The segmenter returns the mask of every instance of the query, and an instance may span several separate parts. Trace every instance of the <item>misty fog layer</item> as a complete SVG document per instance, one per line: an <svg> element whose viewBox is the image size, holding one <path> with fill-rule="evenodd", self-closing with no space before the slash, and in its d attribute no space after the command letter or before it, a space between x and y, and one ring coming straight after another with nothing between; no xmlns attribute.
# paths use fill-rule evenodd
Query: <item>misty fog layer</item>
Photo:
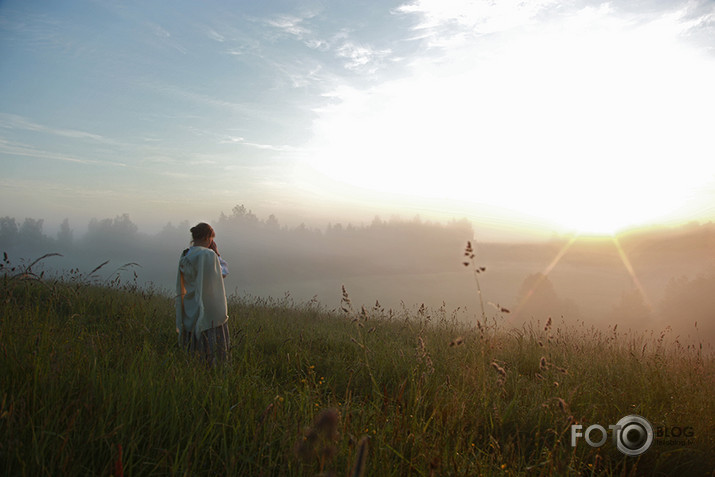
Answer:
<svg viewBox="0 0 715 477"><path fill-rule="evenodd" d="M475 243L474 263L486 269L477 275L488 314L507 326L519 326L532 319L544 322L549 316L575 326L579 324L661 331L670 325L675 335L715 341L715 223L622 234L617 239L555 238L545 243ZM465 244L480 235L467 220L440 224L418 220L375 220L369 225L330 224L323 230L283 227L275 217L260 219L243 206L236 206L230 215L222 214L213 224L220 255L229 262L230 273L225 282L229 295L288 298L298 304L316 298L329 309L338 308L344 284L354 306L372 308L376 301L387 310L411 309L422 304L436 310L442 308L459 319L474 320L482 317L473 268L464 264ZM77 238L66 219L55 237L43 233L43 219L0 217L0 250L7 253L9 261L20 269L45 253L55 252L63 254L45 259L33 267L33 272L88 274L98 266L110 261L94 273L96 281L135 281L173 296L179 254L190 245L190 223L167 224L157 235L142 234L127 214L113 219L91 219L85 235ZM509 309L510 313L499 312L497 306Z"/></svg>

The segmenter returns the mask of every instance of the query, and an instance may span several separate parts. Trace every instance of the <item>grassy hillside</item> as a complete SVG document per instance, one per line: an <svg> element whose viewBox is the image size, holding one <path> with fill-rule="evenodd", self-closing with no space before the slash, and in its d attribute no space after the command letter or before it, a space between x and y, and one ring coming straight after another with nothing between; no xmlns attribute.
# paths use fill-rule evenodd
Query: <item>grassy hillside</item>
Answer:
<svg viewBox="0 0 715 477"><path fill-rule="evenodd" d="M363 475L711 475L715 464L715 362L708 346L684 346L664 335L632 335L615 328L609 335L577 325L567 328L549 320L518 330L500 330L497 316L470 328L439 310L383 310L378 304L371 310L353 310L346 293L341 310L329 311L314 302L295 305L289 297L277 301L231 297L229 309L232 346L230 363L211 369L177 348L172 299L122 282L96 284L74 272L55 282L6 273L0 283L0 475L351 475L360 451L368 450ZM640 414L662 429L693 428L690 440L673 443L657 437L650 449L636 458L623 455L610 439L600 448L591 448L582 438L571 447L571 423L612 425L627 414Z"/></svg>

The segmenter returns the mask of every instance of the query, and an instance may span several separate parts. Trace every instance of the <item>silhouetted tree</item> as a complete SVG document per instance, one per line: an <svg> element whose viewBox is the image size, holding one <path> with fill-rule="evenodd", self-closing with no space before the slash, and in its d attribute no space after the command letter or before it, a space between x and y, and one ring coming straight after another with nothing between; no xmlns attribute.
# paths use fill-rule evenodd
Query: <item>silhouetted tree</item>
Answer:
<svg viewBox="0 0 715 477"><path fill-rule="evenodd" d="M231 218L240 222L250 223L253 224L257 224L259 221L258 217L254 214L242 204L235 206L232 210L232 214Z"/></svg>
<svg viewBox="0 0 715 477"><path fill-rule="evenodd" d="M99 220L94 218L89 222L87 232L84 237L83 244L85 250L94 250L103 255L102 258L108 258L118 255L122 255L122 251L127 249L136 247L136 243L139 238L138 229L137 225L132 222L128 214L124 214L113 219L105 219Z"/></svg>
<svg viewBox="0 0 715 477"><path fill-rule="evenodd" d="M518 305L517 310L520 317L525 318L534 317L539 319L544 317L563 313L562 306L552 283L547 276L541 273L536 273L527 276L524 280L518 293L517 300Z"/></svg>
<svg viewBox="0 0 715 477"><path fill-rule="evenodd" d="M326 235L338 235L342 233L343 231L343 227L341 223L338 223L334 225L331 223L329 223L326 230Z"/></svg>
<svg viewBox="0 0 715 477"><path fill-rule="evenodd" d="M266 227L271 230L276 231L279 229L279 223L275 215L271 214L268 218L266 222Z"/></svg>
<svg viewBox="0 0 715 477"><path fill-rule="evenodd" d="M175 250L182 249L188 247L190 240L190 230L191 226L186 219L175 226L170 222L168 223L154 236L152 241L155 247L160 249Z"/></svg>
<svg viewBox="0 0 715 477"><path fill-rule="evenodd" d="M57 244L59 249L64 251L68 250L72 247L73 241L73 232L69 225L69 221L66 217L61 224L60 229L57 234Z"/></svg>
<svg viewBox="0 0 715 477"><path fill-rule="evenodd" d="M0 218L0 246L3 250L11 248L17 243L18 237L18 226L14 218L8 216Z"/></svg>
<svg viewBox="0 0 715 477"><path fill-rule="evenodd" d="M132 222L128 214L126 213L113 219L105 219L101 220L93 219L89 222L88 229L88 235L91 237L95 237L106 238L111 237L124 239L131 238L137 234L138 230L138 226Z"/></svg>
<svg viewBox="0 0 715 477"><path fill-rule="evenodd" d="M675 323L686 323L689 327L697 321L700 329L711 335L715 335L715 275L700 276L692 280L686 277L674 278L670 280L665 290L664 297L660 303L660 310L662 317L668 324Z"/></svg>
<svg viewBox="0 0 715 477"><path fill-rule="evenodd" d="M19 229L18 240L21 245L25 247L35 247L45 245L46 239L42 231L44 220L42 219L38 219L26 218L23 222Z"/></svg>
<svg viewBox="0 0 715 477"><path fill-rule="evenodd" d="M642 327L651 324L651 308L646 303L642 293L637 289L633 289L622 293L619 303L613 309L611 317L617 324L632 326L637 327Z"/></svg>

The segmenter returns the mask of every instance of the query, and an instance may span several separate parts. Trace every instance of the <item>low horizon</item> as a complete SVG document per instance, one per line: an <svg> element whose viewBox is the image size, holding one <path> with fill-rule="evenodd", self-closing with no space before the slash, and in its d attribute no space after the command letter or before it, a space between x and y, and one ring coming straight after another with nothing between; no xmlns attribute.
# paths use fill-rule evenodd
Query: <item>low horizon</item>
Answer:
<svg viewBox="0 0 715 477"><path fill-rule="evenodd" d="M444 226L456 222L467 222L475 229L475 240L486 242L525 243L549 241L556 239L567 240L576 237L583 239L609 240L613 237L635 234L647 234L651 232L675 231L692 227L706 226L713 223L715 219L688 220L643 224L620 228L611 232L591 232L574 229L537 229L519 228L514 225L496 224L465 216L453 216L449 217L415 213L411 215L404 215L393 213L383 215L376 213L371 215L366 211L351 217L327 216L283 216L278 213L272 212L261 214L243 204L237 204L232 209L218 211L210 215L169 219L162 221L137 221L128 211L112 215L78 217L43 215L18 215L11 213L0 214L3 218L14 219L18 228L27 219L33 222L41 221L43 234L53 236L59 232L65 220L73 231L84 236L90 223L119 219L126 217L138 228L138 232L148 235L156 235L167 227L187 223L192 226L200 222L205 222L211 225L218 223L222 217L230 216L236 208L241 208L261 221L276 220L282 228L295 228L304 226L311 230L317 230L323 232L328 228L338 224L345 227L364 227L376 222L402 222L421 221ZM189 234L188 227L186 233L188 238Z"/></svg>
<svg viewBox="0 0 715 477"><path fill-rule="evenodd" d="M554 235L548 240L482 241L479 228L467 220L441 222L414 219L375 219L367 224L332 223L322 229L284 225L278 216L260 217L244 206L238 206L212 223L220 252L232 272L226 277L226 290L233 295L269 298L291 297L298 304L316 299L328 308L337 307L342 285L347 288L355 305L370 307L377 302L392 310L422 304L471 322L480 315L474 280L477 266L482 293L490 315L505 307L512 312L501 317L506 325L519 326L527 320L561 316L568 323L583 322L601 327L617 324L639 330L671 327L684 337L692 332L692 322L699 322L702 336L715 342L715 325L711 318L715 285L715 222L692 223L676 227L633 230L612 236ZM0 248L10 262L21 267L48 253L60 252L34 267L36 274L43 270L53 275L69 273L94 275L104 283L112 279L130 280L171 295L175 284L177 256L189 245L191 222L167 224L156 234L144 233L127 214L110 219L92 220L82 235L66 220L56 234L48 233L41 220L19 220L0 216ZM465 260L464 253L475 255L473 262ZM97 274L89 272L104 263ZM464 250L470 242L473 251Z"/></svg>

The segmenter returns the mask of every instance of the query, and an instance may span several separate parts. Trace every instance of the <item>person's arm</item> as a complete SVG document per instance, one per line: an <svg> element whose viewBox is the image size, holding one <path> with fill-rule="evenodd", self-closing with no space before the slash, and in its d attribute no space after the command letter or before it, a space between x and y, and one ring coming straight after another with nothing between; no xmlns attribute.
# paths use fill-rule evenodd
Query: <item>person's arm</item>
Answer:
<svg viewBox="0 0 715 477"><path fill-rule="evenodd" d="M180 264L177 271L175 304L176 312L176 332L181 336L183 328L184 300L184 298L186 291L183 275ZM187 253L184 250L182 257Z"/></svg>
<svg viewBox="0 0 715 477"><path fill-rule="evenodd" d="M228 265L228 264L222 257L218 256L219 262L221 269L222 277L224 278L229 274Z"/></svg>
<svg viewBox="0 0 715 477"><path fill-rule="evenodd" d="M220 255L217 248L217 244L212 240L210 245L209 246L210 249L213 250L218 257L220 266L221 268L222 277L224 278L229 274L228 265L228 264Z"/></svg>

